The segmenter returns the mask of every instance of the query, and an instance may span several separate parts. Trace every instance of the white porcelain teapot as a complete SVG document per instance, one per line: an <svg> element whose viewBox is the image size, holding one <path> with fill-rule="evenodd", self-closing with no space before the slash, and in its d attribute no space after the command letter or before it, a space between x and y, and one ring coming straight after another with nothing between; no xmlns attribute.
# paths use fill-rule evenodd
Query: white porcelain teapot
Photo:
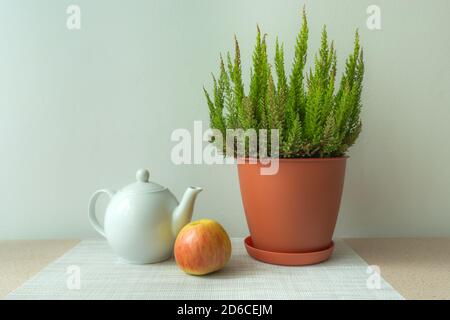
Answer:
<svg viewBox="0 0 450 320"><path fill-rule="evenodd" d="M159 262L167 259L172 256L173 245L177 235L183 226L191 221L196 196L203 188L195 187L188 187L180 203L172 193L165 187L149 181L149 170L142 169L136 172L137 182L131 184L116 192L106 189L96 191L90 199L89 208L89 219L94 228L105 237L112 248L120 257L132 263L142 264ZM103 192L111 198L106 211L103 228L99 223L95 213L95 205L98 198Z"/></svg>

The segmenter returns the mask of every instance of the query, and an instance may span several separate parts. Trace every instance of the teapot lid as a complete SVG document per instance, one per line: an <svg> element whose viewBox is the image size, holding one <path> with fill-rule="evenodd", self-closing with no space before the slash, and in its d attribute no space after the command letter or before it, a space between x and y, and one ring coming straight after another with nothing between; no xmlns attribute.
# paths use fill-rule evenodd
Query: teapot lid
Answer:
<svg viewBox="0 0 450 320"><path fill-rule="evenodd" d="M162 191L166 189L166 188L156 183L149 181L149 171L145 169L141 169L137 171L136 175L136 179L137 181L123 188L121 191L127 193L149 193L153 192Z"/></svg>

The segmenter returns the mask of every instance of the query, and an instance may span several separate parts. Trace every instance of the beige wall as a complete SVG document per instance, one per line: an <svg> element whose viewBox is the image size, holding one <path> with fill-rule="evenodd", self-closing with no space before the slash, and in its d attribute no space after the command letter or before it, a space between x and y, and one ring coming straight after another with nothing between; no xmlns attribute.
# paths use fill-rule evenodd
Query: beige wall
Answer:
<svg viewBox="0 0 450 320"><path fill-rule="evenodd" d="M233 236L244 236L247 232L239 191L236 170L233 166L176 166L170 163L171 131L178 127L192 128L194 120L209 120L202 91L202 85L211 86L210 73L217 70L219 52L232 49L233 33L239 36L247 79L256 23L269 35L271 55L276 34L285 42L286 60L290 66L302 1L201 1L197 0L183 1L27 1L7 0L0 3L0 238L75 238L95 236L87 220L87 201L94 190L101 187L118 188L133 181L136 168L149 167L153 179L170 187L178 197L188 185L201 185L206 189L199 197L195 218L208 217L219 220ZM348 0L344 1L312 1L307 3L310 26L310 49L317 49L322 24L328 24L330 37L336 41L339 71L351 49L354 29L360 29L366 60L363 121L364 131L356 146L351 149L342 207L337 230L338 236L450 236L450 80L449 1L375 1ZM69 31L66 27L66 7L73 3L80 5L82 14L81 31ZM366 26L366 9L371 3L380 6L382 19L381 30L369 30Z"/></svg>

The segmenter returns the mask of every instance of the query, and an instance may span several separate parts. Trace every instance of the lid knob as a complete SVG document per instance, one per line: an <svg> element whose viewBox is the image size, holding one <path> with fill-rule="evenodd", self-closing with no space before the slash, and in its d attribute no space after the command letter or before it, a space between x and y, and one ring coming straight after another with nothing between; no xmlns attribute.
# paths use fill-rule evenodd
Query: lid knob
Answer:
<svg viewBox="0 0 450 320"><path fill-rule="evenodd" d="M149 182L149 171L146 169L141 169L137 171L136 176L137 181L147 183Z"/></svg>

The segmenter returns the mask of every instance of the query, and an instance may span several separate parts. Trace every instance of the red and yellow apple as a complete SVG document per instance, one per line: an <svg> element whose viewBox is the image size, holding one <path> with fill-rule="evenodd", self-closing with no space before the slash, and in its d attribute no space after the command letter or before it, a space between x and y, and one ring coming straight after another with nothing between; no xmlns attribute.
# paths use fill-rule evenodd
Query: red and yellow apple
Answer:
<svg viewBox="0 0 450 320"><path fill-rule="evenodd" d="M231 244L229 236L224 229L218 222L207 219L202 219L190 223L183 227L176 239L174 247L174 253L177 264L186 273L194 275L203 275L214 272L222 268L228 261L231 255Z"/></svg>

